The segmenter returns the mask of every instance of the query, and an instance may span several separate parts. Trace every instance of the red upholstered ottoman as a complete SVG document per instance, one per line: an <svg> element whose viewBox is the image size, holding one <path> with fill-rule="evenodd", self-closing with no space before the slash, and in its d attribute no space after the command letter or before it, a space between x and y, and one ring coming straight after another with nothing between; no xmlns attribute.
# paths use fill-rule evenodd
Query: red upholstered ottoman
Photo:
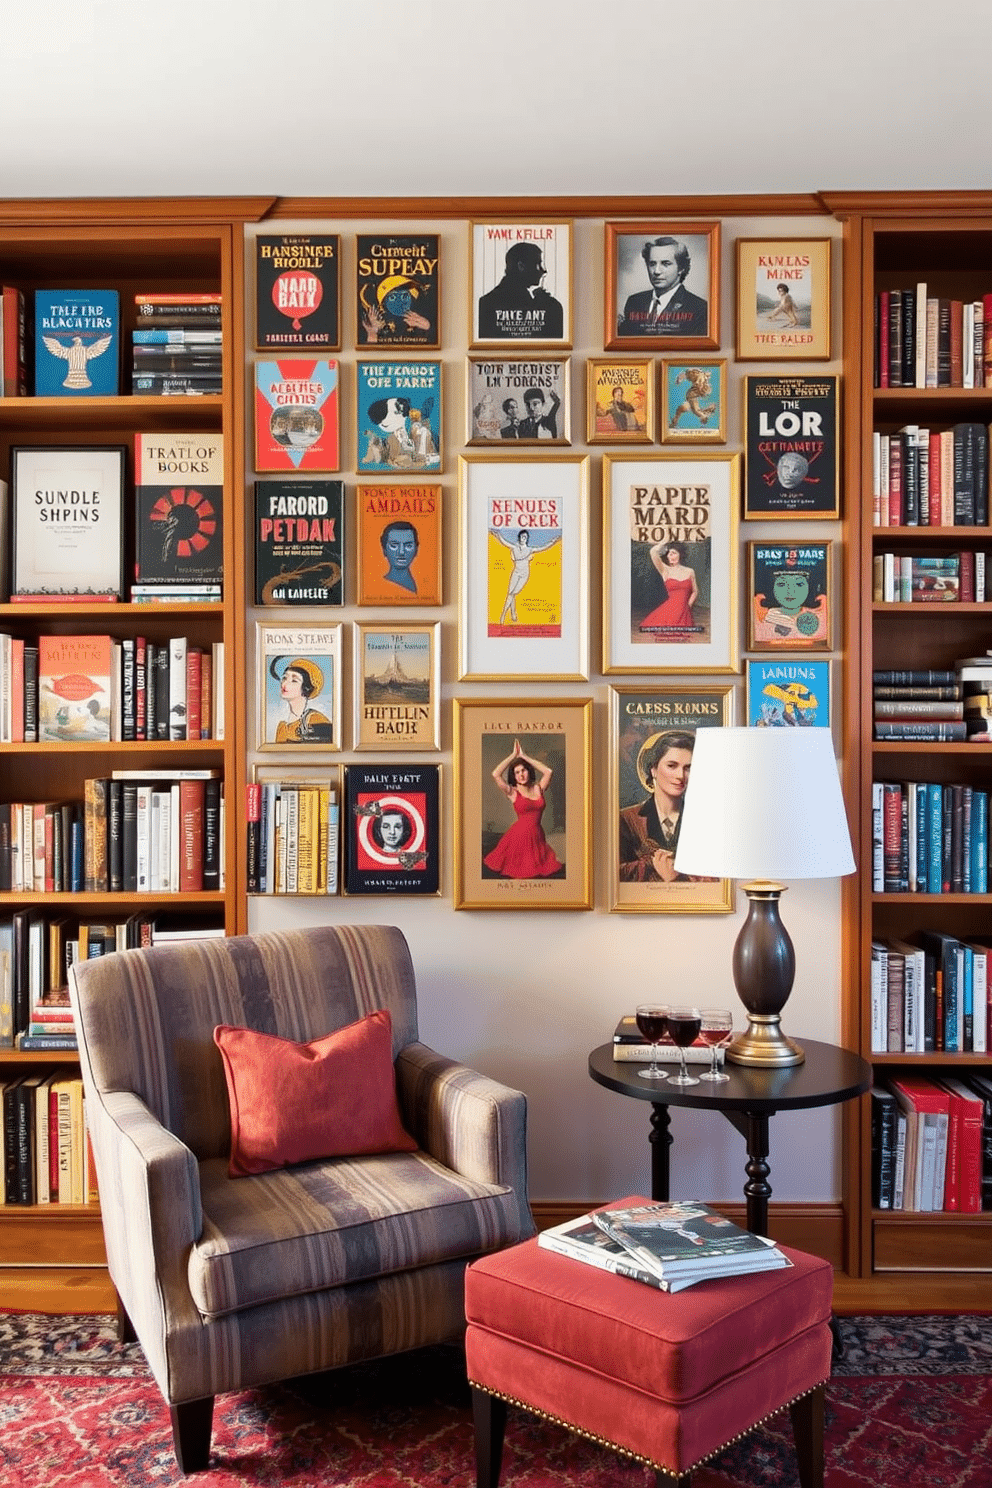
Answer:
<svg viewBox="0 0 992 1488"><path fill-rule="evenodd" d="M791 1406L802 1488L823 1488L823 1386L830 1373L832 1269L826 1261L783 1246L793 1267L754 1275L710 1280L672 1295L540 1248L536 1238L473 1262L466 1271L466 1358L475 1411L478 1488L496 1488L508 1401L644 1462L688 1485L692 1469L776 1412ZM631 1196L608 1208L651 1202Z"/></svg>

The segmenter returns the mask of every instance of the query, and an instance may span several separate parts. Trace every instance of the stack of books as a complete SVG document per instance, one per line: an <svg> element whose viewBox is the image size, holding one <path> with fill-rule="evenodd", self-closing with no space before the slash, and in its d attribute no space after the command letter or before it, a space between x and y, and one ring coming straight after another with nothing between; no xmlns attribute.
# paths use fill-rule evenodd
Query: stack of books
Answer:
<svg viewBox="0 0 992 1488"><path fill-rule="evenodd" d="M707 1279L785 1268L792 1264L784 1253L768 1238L749 1233L701 1202L685 1201L598 1210L539 1233L538 1245L578 1261L635 1279L664 1291L677 1292Z"/></svg>
<svg viewBox="0 0 992 1488"><path fill-rule="evenodd" d="M652 1055L652 1046L644 1041L633 1015L624 1015L617 1024L613 1036L613 1059L619 1062L650 1062ZM687 1063L710 1064L712 1051L700 1036L683 1051ZM658 1044L657 1055L659 1062L674 1062L677 1066L679 1059L678 1049L669 1034ZM722 1064L724 1050L717 1048L717 1064Z"/></svg>
<svg viewBox="0 0 992 1488"><path fill-rule="evenodd" d="M967 730L968 743L984 743L992 741L989 729L989 717L992 712L992 650L984 654L961 658L956 663L956 675L960 685L963 699L963 712Z"/></svg>
<svg viewBox="0 0 992 1488"><path fill-rule="evenodd" d="M222 391L222 349L221 298L220 294L162 293L135 295L136 322L132 337L132 393L143 396L193 395L218 394Z"/></svg>

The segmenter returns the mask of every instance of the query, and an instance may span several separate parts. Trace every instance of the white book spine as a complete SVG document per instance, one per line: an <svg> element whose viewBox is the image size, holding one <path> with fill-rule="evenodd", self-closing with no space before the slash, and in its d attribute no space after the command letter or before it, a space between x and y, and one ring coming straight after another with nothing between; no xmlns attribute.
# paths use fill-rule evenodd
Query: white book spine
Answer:
<svg viewBox="0 0 992 1488"><path fill-rule="evenodd" d="M887 1023L885 993L882 985L880 956L873 944L871 955L870 972L871 1017L871 1050L873 1054L887 1052Z"/></svg>
<svg viewBox="0 0 992 1488"><path fill-rule="evenodd" d="M987 1037L988 1017L988 1007L987 954L977 947L973 954L973 1052L978 1053L988 1053Z"/></svg>
<svg viewBox="0 0 992 1488"><path fill-rule="evenodd" d="M213 689L213 736L216 741L223 741L225 736L224 679L224 642L213 642L213 653L212 685Z"/></svg>
<svg viewBox="0 0 992 1488"><path fill-rule="evenodd" d="M151 823L153 787L139 783L136 794L136 888L138 892L151 892Z"/></svg>

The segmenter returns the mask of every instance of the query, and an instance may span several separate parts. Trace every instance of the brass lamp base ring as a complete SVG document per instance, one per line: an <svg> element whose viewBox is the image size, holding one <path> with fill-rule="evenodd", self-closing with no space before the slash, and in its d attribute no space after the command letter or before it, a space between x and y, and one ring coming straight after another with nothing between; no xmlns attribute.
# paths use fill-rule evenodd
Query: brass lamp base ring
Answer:
<svg viewBox="0 0 992 1488"><path fill-rule="evenodd" d="M734 1038L725 1051L725 1060L731 1063L744 1066L768 1068L784 1068L802 1064L805 1060L805 1054L800 1044L785 1036L781 1030L779 1016L748 1013L748 1029Z"/></svg>

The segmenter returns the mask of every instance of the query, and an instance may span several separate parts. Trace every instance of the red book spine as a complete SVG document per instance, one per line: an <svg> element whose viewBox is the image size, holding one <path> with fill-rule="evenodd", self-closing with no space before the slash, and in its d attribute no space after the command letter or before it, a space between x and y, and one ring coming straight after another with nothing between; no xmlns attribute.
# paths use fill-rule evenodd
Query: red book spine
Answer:
<svg viewBox="0 0 992 1488"><path fill-rule="evenodd" d="M983 298L983 354L982 358L983 376L983 386L992 388L992 294L985 294Z"/></svg>
<svg viewBox="0 0 992 1488"><path fill-rule="evenodd" d="M200 671L200 697L201 739L211 739L213 735L212 702L213 672L213 658L211 649L204 649L201 654Z"/></svg>
<svg viewBox="0 0 992 1488"><path fill-rule="evenodd" d="M958 597L960 602L975 602L975 555L974 550L961 550L958 555L959 563L959 593Z"/></svg>
<svg viewBox="0 0 992 1488"><path fill-rule="evenodd" d="M877 386L885 388L890 387L889 366L889 318L890 292L882 290L878 295L877 312L878 319Z"/></svg>
<svg viewBox="0 0 992 1488"><path fill-rule="evenodd" d="M147 653L146 638L139 636L135 638L135 739L142 741L147 739Z"/></svg>
<svg viewBox="0 0 992 1488"><path fill-rule="evenodd" d="M14 636L11 640L10 653L10 697L11 719L11 743L24 742L24 640Z"/></svg>
<svg viewBox="0 0 992 1488"><path fill-rule="evenodd" d="M202 737L201 681L202 659L203 652L197 647L191 646L187 648L186 669L186 693L187 703L186 726L186 739L199 741Z"/></svg>
<svg viewBox="0 0 992 1488"><path fill-rule="evenodd" d="M939 432L931 432L929 438L928 483L929 525L939 526L941 521L941 445Z"/></svg>
<svg viewBox="0 0 992 1488"><path fill-rule="evenodd" d="M900 437L893 434L889 446L889 526L902 526L904 521L903 504L903 486L902 482L903 452Z"/></svg>
<svg viewBox="0 0 992 1488"><path fill-rule="evenodd" d="M205 784L203 780L181 780L179 785L180 854L179 867L179 892L195 892L203 889L203 840Z"/></svg>

